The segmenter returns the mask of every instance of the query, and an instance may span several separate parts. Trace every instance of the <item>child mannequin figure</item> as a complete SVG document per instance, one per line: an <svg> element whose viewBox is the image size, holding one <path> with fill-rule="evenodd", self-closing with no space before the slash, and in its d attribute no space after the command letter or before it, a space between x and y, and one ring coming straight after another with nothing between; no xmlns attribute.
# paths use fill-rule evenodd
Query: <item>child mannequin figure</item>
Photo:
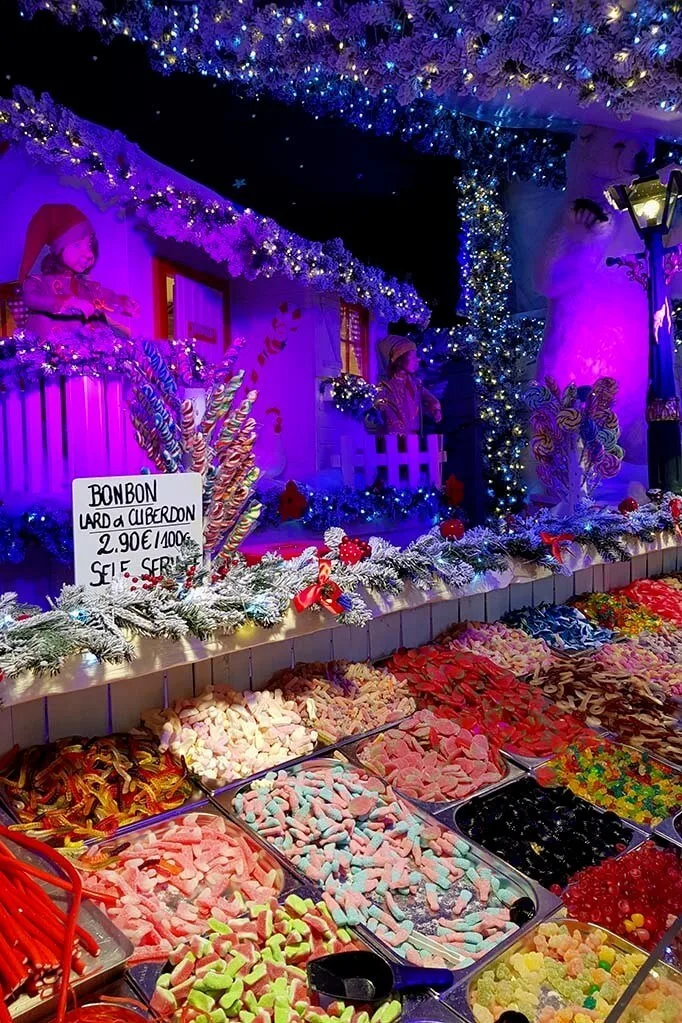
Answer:
<svg viewBox="0 0 682 1023"><path fill-rule="evenodd" d="M424 385L417 375L419 364L415 343L404 337L389 334L378 346L386 368L386 374L379 383L379 395L374 407L380 412L383 422L383 431L402 435L422 432L424 414L437 423L442 419L441 403Z"/></svg>
<svg viewBox="0 0 682 1023"><path fill-rule="evenodd" d="M28 312L25 328L40 337L45 338L70 326L82 329L84 324L104 323L124 334L130 333L126 321L139 314L138 304L126 296L119 295L87 277L95 264L98 253L97 239L93 227L83 212L71 204L44 204L34 215L29 224L19 276L23 299ZM41 265L40 273L30 274L45 246L49 250Z"/></svg>

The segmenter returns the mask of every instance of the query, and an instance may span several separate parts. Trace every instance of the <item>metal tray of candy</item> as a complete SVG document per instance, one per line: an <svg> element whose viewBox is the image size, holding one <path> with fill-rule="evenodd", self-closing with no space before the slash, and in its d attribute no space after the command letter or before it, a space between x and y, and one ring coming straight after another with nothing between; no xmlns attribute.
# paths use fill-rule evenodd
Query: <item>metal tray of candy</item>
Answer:
<svg viewBox="0 0 682 1023"><path fill-rule="evenodd" d="M617 733L602 730L603 737L615 743L628 746L638 752L645 752L653 759L675 771L682 772L682 761L677 761L655 754L651 754L645 746L639 747L635 746L631 743L624 743ZM679 727L682 731L682 720Z"/></svg>
<svg viewBox="0 0 682 1023"><path fill-rule="evenodd" d="M402 799L432 814L436 815L443 810L455 807L467 801L474 795L482 794L496 790L523 776L524 770L513 762L506 755L502 755L501 760L504 774L499 781L481 787L458 799L435 801L426 801L407 794L401 790L399 786L392 785L393 790ZM368 745L376 736L364 737L344 746L343 753L354 765L390 784L378 768L368 765L362 756Z"/></svg>
<svg viewBox="0 0 682 1023"><path fill-rule="evenodd" d="M625 743L619 742L616 738L604 733L604 738L612 744L637 754L647 753L648 759L656 762L662 766L679 773L680 769L652 754ZM653 834L657 828L662 826L666 821L662 821L657 825L634 821L633 819L619 815L626 825L634 829L643 832L648 835ZM537 773L541 767L551 767L553 758L529 772L537 779ZM584 796L579 796L597 809L604 810L601 806ZM672 817L682 813L682 787L681 790L680 809ZM682 826L682 815L679 822ZM682 835L679 840L682 842ZM680 780L682 785L682 777Z"/></svg>
<svg viewBox="0 0 682 1023"><path fill-rule="evenodd" d="M442 996L445 1003L452 1008L465 1023L476 1023L471 1004L472 988L487 966L495 966L520 951L532 951L530 941L536 928L532 928L499 953L492 963L477 964L471 974ZM597 925L580 921L567 917L556 917L549 921L567 925L585 935L597 930L606 934L608 944L626 954L637 953L645 961L646 952L605 928ZM546 993L554 999L552 1005L561 998L550 988Z"/></svg>
<svg viewBox="0 0 682 1023"><path fill-rule="evenodd" d="M556 913L562 904L558 898L516 869L486 850L466 839L478 864L488 867L497 877L502 877L519 891L518 898L530 898L535 911L531 919L520 926L514 934L524 931L534 923ZM427 929L435 930L435 917L425 905L412 898L395 895L394 897L409 920L414 924L417 938L423 943L436 943ZM221 795L218 802L232 818L253 834L258 834L252 826L241 818L234 806L236 795L250 787L247 782ZM402 801L411 814L428 826L447 827L442 820L410 802L397 797L398 801ZM450 968L466 973L472 968L467 958L466 965L460 965L466 957L450 951L438 942L438 952ZM302 768L323 770L333 766L341 766L337 760L312 757L291 769L292 773L298 773ZM285 854L266 840L268 849L300 879L301 884L310 886L313 882L286 858ZM454 884L448 892L447 901L454 905L460 888ZM390 947L381 940L374 938L385 954L389 953ZM485 961L497 952L497 946L481 958ZM474 911L478 900L471 900L470 911ZM499 943L503 948L508 939L504 939ZM453 906L449 905L441 911L447 912ZM348 764L352 769L358 771L357 766ZM410 943L416 945L411 936Z"/></svg>
<svg viewBox="0 0 682 1023"><path fill-rule="evenodd" d="M682 849L682 811L669 817L656 826L654 830L654 836L658 836L663 838Z"/></svg>
<svg viewBox="0 0 682 1023"><path fill-rule="evenodd" d="M133 945L106 916L88 900L83 900L77 923L94 938L99 947L99 954L92 956L84 947L79 952L83 963L83 974L72 974L72 989L77 1000L82 1002L84 994L103 987L119 974L123 974L126 963L133 951ZM9 1007L10 1017L22 1023L31 1023L55 1011L57 999L57 989L53 988L49 995L47 989L36 995L21 994ZM50 873L55 873L51 864L38 855L15 846L16 854L20 859ZM66 912L69 904L69 898L66 892L47 883L39 881L56 905Z"/></svg>
<svg viewBox="0 0 682 1023"><path fill-rule="evenodd" d="M454 1016L453 1011L437 999L433 991L427 990L415 995L406 994L401 998L402 1008L400 1023L452 1023ZM143 963L136 971L132 979L133 986L144 1000L150 1005L160 976L166 970L168 963ZM390 951L382 948L371 933L362 927L347 929L352 931L354 943L379 953L389 962L400 962L399 958ZM280 894L278 901L282 904L288 896L293 894L302 899L311 899L315 902L320 902L320 891L311 886L298 884L294 889ZM150 1015L155 1016L154 1010L150 1008Z"/></svg>
<svg viewBox="0 0 682 1023"><path fill-rule="evenodd" d="M6 786L0 781L0 813L4 812L8 819L8 826L29 823L21 821L12 797ZM185 803L171 811L189 812L195 805L206 799L206 791L193 777L188 769L186 777L191 786L190 792ZM107 836L107 840L125 833L131 828L152 823L158 820L163 820L168 810L158 814L154 814L122 826ZM44 841L52 847L58 849L63 848L58 841L52 841L42 833L38 824L35 831L27 829L26 834ZM83 840L82 844L86 847L103 840L102 836L95 836Z"/></svg>
<svg viewBox="0 0 682 1023"><path fill-rule="evenodd" d="M121 852L125 846L124 838L140 838L149 833L157 833L173 822L177 822L189 814L217 817L224 821L229 830L241 833L253 844L260 848L267 860L268 867L277 872L276 886L283 898L300 886L300 882L293 872L272 855L272 851L259 835L251 833L239 823L230 818L223 809L206 799L190 808L178 808L151 822L141 822L128 828L125 833L118 834L115 838L100 842L95 846L91 846L88 852L94 855L95 851L105 853L112 847L112 853ZM145 978L156 969L158 974L161 965L157 962L150 961L130 965L128 971L129 975L134 983L138 983L138 978ZM170 912L180 900L179 894L175 900L170 898L165 901ZM192 902L192 897L181 900Z"/></svg>

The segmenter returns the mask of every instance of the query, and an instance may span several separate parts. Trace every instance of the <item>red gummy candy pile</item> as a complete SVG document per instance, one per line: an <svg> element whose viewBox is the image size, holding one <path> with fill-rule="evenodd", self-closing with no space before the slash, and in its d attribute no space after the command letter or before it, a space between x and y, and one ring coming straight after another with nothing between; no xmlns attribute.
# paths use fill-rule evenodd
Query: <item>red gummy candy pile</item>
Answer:
<svg viewBox="0 0 682 1023"><path fill-rule="evenodd" d="M407 681L418 706L436 710L440 716L455 718L463 728L486 735L494 746L529 757L550 755L589 733L578 719L549 704L540 691L520 682L508 671L487 658L458 649L450 650L428 645L417 649L398 651L386 666L399 679Z"/></svg>
<svg viewBox="0 0 682 1023"><path fill-rule="evenodd" d="M640 579L633 582L621 590L614 592L618 595L626 596L642 605L662 618L682 627L682 591L673 588L660 581L649 579Z"/></svg>
<svg viewBox="0 0 682 1023"><path fill-rule="evenodd" d="M574 875L562 896L569 916L604 927L647 950L652 949L677 916L682 913L682 859L674 849L661 849L652 840L620 858L609 858Z"/></svg>

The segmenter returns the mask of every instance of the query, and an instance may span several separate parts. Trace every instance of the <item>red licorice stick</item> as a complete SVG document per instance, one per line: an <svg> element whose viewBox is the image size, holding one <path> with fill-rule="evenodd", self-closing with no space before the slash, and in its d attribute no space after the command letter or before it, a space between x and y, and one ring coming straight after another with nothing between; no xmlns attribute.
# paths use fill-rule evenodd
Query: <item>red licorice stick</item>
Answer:
<svg viewBox="0 0 682 1023"><path fill-rule="evenodd" d="M29 864L19 861L10 854L4 851L4 847L0 843L0 869L13 869L17 872L26 873L55 886L62 890L71 892L72 888L70 884L57 876L41 870ZM117 897L82 888L82 897L108 905L117 905Z"/></svg>

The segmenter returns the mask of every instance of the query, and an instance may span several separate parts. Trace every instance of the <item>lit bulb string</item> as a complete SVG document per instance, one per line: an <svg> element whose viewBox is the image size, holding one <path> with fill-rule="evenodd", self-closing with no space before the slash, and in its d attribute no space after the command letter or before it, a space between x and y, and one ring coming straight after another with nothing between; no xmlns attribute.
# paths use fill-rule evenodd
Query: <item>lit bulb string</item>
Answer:
<svg viewBox="0 0 682 1023"><path fill-rule="evenodd" d="M372 309L380 319L426 325L431 311L412 286L392 278L378 268L365 266L348 252L340 239L314 243L282 228L276 222L222 198L197 184L188 187L179 176L162 168L118 133L88 123L44 94L39 100L27 89L17 87L9 100L0 99L0 138L23 145L31 157L69 177L81 177L103 201L130 209L159 236L192 245L204 251L215 263L224 264L230 276L252 279L280 274Z"/></svg>
<svg viewBox="0 0 682 1023"><path fill-rule="evenodd" d="M298 90L297 100L314 103L312 93L358 85L371 96L390 91L390 103L407 106L424 97L433 97L434 113L444 96L474 96L481 100L540 84L570 89L584 105L598 101L625 115L644 105L675 113L682 101L677 63L682 56L682 33L678 0L640 0L632 6L623 0L585 0L580 6L551 4L524 5L502 4L481 10L478 0L452 0L447 4L422 3L357 4L335 0L312 0L286 5L262 5L258 0L220 1L210 4L154 5L135 0L116 5L113 15L100 0L19 0L24 16L50 9L65 23L92 27L107 41L122 35L144 45L154 67L166 73L189 70L285 97Z"/></svg>

